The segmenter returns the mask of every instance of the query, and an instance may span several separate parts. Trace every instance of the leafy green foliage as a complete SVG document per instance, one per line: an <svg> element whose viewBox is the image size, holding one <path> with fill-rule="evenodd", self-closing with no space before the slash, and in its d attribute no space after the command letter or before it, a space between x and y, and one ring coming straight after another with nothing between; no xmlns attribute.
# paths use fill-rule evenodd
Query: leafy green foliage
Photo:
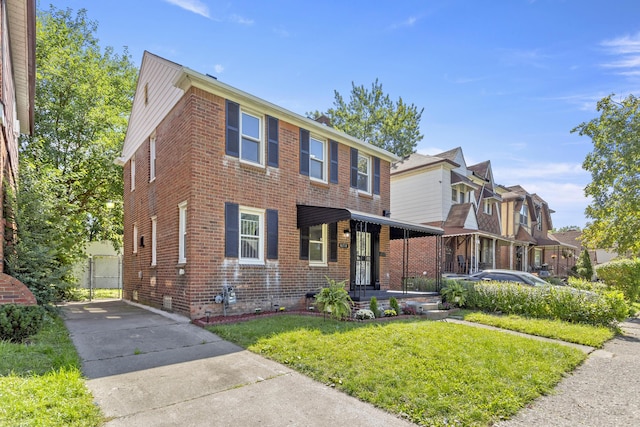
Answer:
<svg viewBox="0 0 640 427"><path fill-rule="evenodd" d="M346 281L337 282L336 280L326 277L328 285L327 287L323 287L315 296L317 304L321 311L328 314L333 318L339 320L343 320L350 317L353 303L347 291L344 289Z"/></svg>
<svg viewBox="0 0 640 427"><path fill-rule="evenodd" d="M443 301L455 306L462 307L465 305L468 292L467 288L459 282L455 281L451 281L441 290L441 294Z"/></svg>
<svg viewBox="0 0 640 427"><path fill-rule="evenodd" d="M369 309L373 312L376 317L380 317L380 310L378 306L377 299L376 297L371 297L369 304Z"/></svg>
<svg viewBox="0 0 640 427"><path fill-rule="evenodd" d="M466 285L469 290L466 307L479 309L485 311L521 315L534 318L553 319L562 320L575 323L585 323L598 326L612 326L628 317L629 307L625 301L622 292L608 291L601 295L577 290L569 287L532 287L509 283L493 282L477 282Z"/></svg>
<svg viewBox="0 0 640 427"><path fill-rule="evenodd" d="M396 298L395 297L391 297L389 300L389 307L397 313L401 313L401 310L398 302Z"/></svg>
<svg viewBox="0 0 640 427"><path fill-rule="evenodd" d="M591 280L594 273L593 268L590 257L588 252L585 248L580 254L576 262L576 274L580 277L587 280Z"/></svg>
<svg viewBox="0 0 640 427"><path fill-rule="evenodd" d="M21 343L31 336L37 333L42 326L45 310L40 306L22 306L14 304L5 304L0 306L0 340L4 340Z"/></svg>
<svg viewBox="0 0 640 427"><path fill-rule="evenodd" d="M375 315L374 314L371 310L367 309L358 309L354 315L354 318L358 320L366 320L375 319Z"/></svg>
<svg viewBox="0 0 640 427"><path fill-rule="evenodd" d="M596 266L597 277L604 281L607 286L620 291L624 293L625 297L631 302L637 302L640 295L640 258L635 258L631 259L623 259L615 260Z"/></svg>
<svg viewBox="0 0 640 427"><path fill-rule="evenodd" d="M495 315L479 312L473 312L463 315L464 320L483 324L533 335L570 342L600 348L609 340L615 336L615 332L610 328L602 326L594 326L582 324L575 324L557 320L537 319L526 318L514 315L502 316L504 315Z"/></svg>
<svg viewBox="0 0 640 427"><path fill-rule="evenodd" d="M338 91L334 91L334 106L328 110L324 115L329 118L332 126L350 135L391 152L401 157L410 155L423 137L419 128L423 109L419 110L414 104L405 104L401 97L394 103L388 94L384 94L381 83L376 79L369 90L363 85L358 87L352 81L352 88L349 101L345 101L343 97ZM323 113L317 111L307 114L314 118L320 117Z"/></svg>
<svg viewBox="0 0 640 427"><path fill-rule="evenodd" d="M290 320L280 317L207 328L224 338L240 337L238 343L257 353L282 363L325 384L330 384L350 395L388 411L400 415L419 425L442 426L450 425L487 426L511 416L538 396L550 392L560 379L584 360L586 355L579 350L558 344L538 341L475 327L443 322L399 320L383 324L368 322L336 322L308 316L291 316Z"/></svg>
<svg viewBox="0 0 640 427"><path fill-rule="evenodd" d="M585 211L587 217L593 219L583 231L583 238L588 247L614 249L620 254L629 251L633 254L640 254L640 146L640 100L632 94L620 102L613 101L613 94L598 101L597 110L601 113L600 117L581 124L572 130L582 136L586 135L591 138L594 146L593 151L587 155L583 163L583 168L592 174L592 182L585 188L585 195L592 197L592 201Z"/></svg>

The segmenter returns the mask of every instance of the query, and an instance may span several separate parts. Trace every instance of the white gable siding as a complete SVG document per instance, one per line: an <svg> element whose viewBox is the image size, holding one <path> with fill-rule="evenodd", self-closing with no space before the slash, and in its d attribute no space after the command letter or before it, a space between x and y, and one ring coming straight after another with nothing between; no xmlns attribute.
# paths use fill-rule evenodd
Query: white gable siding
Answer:
<svg viewBox="0 0 640 427"><path fill-rule="evenodd" d="M149 53L145 51L139 76L131 114L123 148L122 161L126 162L143 142L151 135L160 122L176 104L183 94L182 90L173 85L182 71L181 66Z"/></svg>
<svg viewBox="0 0 640 427"><path fill-rule="evenodd" d="M479 229L475 212L473 208L470 208L468 214L464 224L464 228L467 229L477 230Z"/></svg>
<svg viewBox="0 0 640 427"><path fill-rule="evenodd" d="M429 171L419 171L391 177L391 207L392 217L418 223L423 223L443 220L442 203L439 201L443 200L442 187L439 181L442 181L442 168Z"/></svg>

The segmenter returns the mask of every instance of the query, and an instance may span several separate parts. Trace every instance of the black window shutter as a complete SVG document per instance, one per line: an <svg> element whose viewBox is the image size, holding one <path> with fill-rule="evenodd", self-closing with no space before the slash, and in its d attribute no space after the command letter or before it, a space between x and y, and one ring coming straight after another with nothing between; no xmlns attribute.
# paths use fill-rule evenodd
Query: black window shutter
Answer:
<svg viewBox="0 0 640 427"><path fill-rule="evenodd" d="M330 183L338 183L338 141L329 140L330 148Z"/></svg>
<svg viewBox="0 0 640 427"><path fill-rule="evenodd" d="M300 174L308 176L309 174L309 131L304 129L300 129Z"/></svg>
<svg viewBox="0 0 640 427"><path fill-rule="evenodd" d="M238 258L239 248L239 205L237 204L227 202L225 205L225 257L232 258Z"/></svg>
<svg viewBox="0 0 640 427"><path fill-rule="evenodd" d="M352 188L358 188L358 150L354 148L351 148L351 157L350 161L351 165L351 182L350 184Z"/></svg>
<svg viewBox="0 0 640 427"><path fill-rule="evenodd" d="M379 195L380 193L380 159L376 157L373 158L374 162L374 173L373 190L373 194Z"/></svg>
<svg viewBox="0 0 640 427"><path fill-rule="evenodd" d="M239 104L238 104L228 100L226 102L226 154L235 157L239 157L239 145L240 135L239 131L240 121L240 113Z"/></svg>
<svg viewBox="0 0 640 427"><path fill-rule="evenodd" d="M331 223L328 225L329 233L329 262L338 262L338 223Z"/></svg>
<svg viewBox="0 0 640 427"><path fill-rule="evenodd" d="M278 211L274 210L266 209L267 231L267 259L278 259Z"/></svg>
<svg viewBox="0 0 640 427"><path fill-rule="evenodd" d="M267 120L268 150L268 166L279 167L279 146L278 148L279 140L278 126L279 124L278 119L273 117L267 116Z"/></svg>
<svg viewBox="0 0 640 427"><path fill-rule="evenodd" d="M300 227L300 260L309 260L309 227Z"/></svg>

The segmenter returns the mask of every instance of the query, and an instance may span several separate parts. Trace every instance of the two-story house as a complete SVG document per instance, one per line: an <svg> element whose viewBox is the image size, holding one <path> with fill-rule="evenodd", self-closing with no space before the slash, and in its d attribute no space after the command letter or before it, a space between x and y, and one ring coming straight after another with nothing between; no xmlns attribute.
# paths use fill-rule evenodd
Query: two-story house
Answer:
<svg viewBox="0 0 640 427"><path fill-rule="evenodd" d="M393 164L391 174L391 209L398 217L415 222L441 227L444 231L442 248L434 247L435 241L425 238L412 240L409 244L413 245L415 254L429 254L429 257L411 256L403 273L404 277L418 275L422 272L430 276L438 275L438 268L443 273L467 274L490 268L514 269L524 271L537 271L549 266L559 257L570 258L568 248L547 235L551 227L551 211L546 202L537 195L530 195L520 186L504 187L495 183L490 160L473 165L467 165L461 147L457 148L432 156L415 153ZM399 243L392 242L392 253L396 261L399 251L393 247Z"/></svg>
<svg viewBox="0 0 640 427"><path fill-rule="evenodd" d="M124 298L197 318L210 314L272 310L276 307L304 307L306 295L326 284L326 278L345 281L350 289L388 289L390 240L441 234L438 228L390 219L389 164L397 159L393 154L223 83L215 78L146 52L143 58L120 163L124 169Z"/></svg>

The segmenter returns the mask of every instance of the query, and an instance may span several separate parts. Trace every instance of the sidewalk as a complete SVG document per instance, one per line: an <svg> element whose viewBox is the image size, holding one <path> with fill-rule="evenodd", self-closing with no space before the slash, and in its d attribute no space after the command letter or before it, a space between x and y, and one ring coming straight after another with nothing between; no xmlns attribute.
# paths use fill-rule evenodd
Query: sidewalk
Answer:
<svg viewBox="0 0 640 427"><path fill-rule="evenodd" d="M87 384L108 420L106 426L218 426L239 425L286 426L408 426L412 424L308 378L281 365L249 352L189 323L188 319L153 311L118 300L109 300L86 303L69 303L62 307L63 317L83 363L83 372L88 379Z"/></svg>

